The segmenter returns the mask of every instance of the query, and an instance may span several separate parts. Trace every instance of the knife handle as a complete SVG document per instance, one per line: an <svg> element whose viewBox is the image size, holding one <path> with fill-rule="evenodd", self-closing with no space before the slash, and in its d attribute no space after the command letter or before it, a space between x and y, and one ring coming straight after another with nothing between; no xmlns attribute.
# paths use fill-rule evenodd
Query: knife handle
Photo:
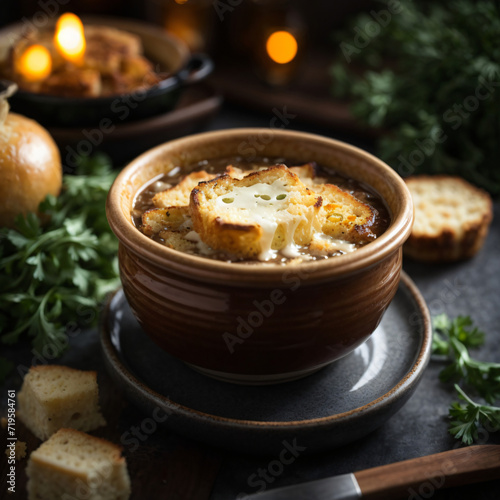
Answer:
<svg viewBox="0 0 500 500"><path fill-rule="evenodd" d="M494 479L500 479L500 445L480 445L462 448L360 471L354 473L362 493L362 498L371 500L401 498L416 500L423 498L429 498L435 490L455 486Z"/></svg>

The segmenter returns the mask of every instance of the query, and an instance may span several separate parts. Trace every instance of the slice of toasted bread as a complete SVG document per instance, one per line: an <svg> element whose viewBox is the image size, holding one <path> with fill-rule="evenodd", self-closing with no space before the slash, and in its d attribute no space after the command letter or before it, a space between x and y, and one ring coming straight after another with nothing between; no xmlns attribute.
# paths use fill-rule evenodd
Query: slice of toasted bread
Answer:
<svg viewBox="0 0 500 500"><path fill-rule="evenodd" d="M201 239L213 249L222 250L242 258L257 258L268 260L278 250L293 252L293 245L305 245L309 243L318 224L317 218L322 202L321 198L305 186L296 175L284 165L280 165L252 173L241 179L235 179L226 174L218 178L200 184L191 192L190 211L193 221L194 230L200 235Z"/></svg>
<svg viewBox="0 0 500 500"><path fill-rule="evenodd" d="M225 170L224 172L231 177L235 179L241 179L250 173L252 172L246 171L245 171L239 168L232 165L228 165Z"/></svg>
<svg viewBox="0 0 500 500"><path fill-rule="evenodd" d="M412 195L415 212L415 220L411 234L404 246L404 254L418 260L436 262L455 261L471 257L477 253L485 241L492 218L492 202L490 196L484 191L472 185L459 177L449 176L427 176L423 175L406 178L406 183Z"/></svg>
<svg viewBox="0 0 500 500"><path fill-rule="evenodd" d="M303 183L310 187L316 184L321 184L327 182L326 178L318 177L319 168L315 162L311 162L298 166L293 166L288 169L297 175Z"/></svg>
<svg viewBox="0 0 500 500"><path fill-rule="evenodd" d="M366 243L375 239L376 235L371 230L375 220L375 216L371 207L357 199L349 193L334 185L330 184L319 184L310 187L323 197L323 204L321 212L322 224L322 230L325 234L334 238L356 243Z"/></svg>
<svg viewBox="0 0 500 500"><path fill-rule="evenodd" d="M178 184L166 190L160 192L155 195L152 200L155 206L159 208L179 207L188 206L191 192L200 182L208 181L214 178L216 174L210 174L203 170L201 171L193 172L184 177Z"/></svg>

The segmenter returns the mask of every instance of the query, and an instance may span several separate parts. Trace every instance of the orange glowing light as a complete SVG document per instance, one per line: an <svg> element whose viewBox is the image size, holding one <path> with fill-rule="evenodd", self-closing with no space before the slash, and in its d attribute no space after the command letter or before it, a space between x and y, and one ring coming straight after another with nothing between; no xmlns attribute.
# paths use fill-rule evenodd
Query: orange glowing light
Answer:
<svg viewBox="0 0 500 500"><path fill-rule="evenodd" d="M25 50L17 62L17 69L26 81L37 81L45 79L46 77L50 75L52 67L52 60L49 52L43 45L32 45Z"/></svg>
<svg viewBox="0 0 500 500"><path fill-rule="evenodd" d="M272 60L280 64L285 64L293 60L297 54L298 46L296 39L292 34L286 31L278 31L271 34L267 40L266 45L267 53Z"/></svg>
<svg viewBox="0 0 500 500"><path fill-rule="evenodd" d="M75 14L69 13L65 13L57 21L54 39L56 47L59 52L65 59L75 63L81 62L86 48L86 44L83 25L80 19Z"/></svg>

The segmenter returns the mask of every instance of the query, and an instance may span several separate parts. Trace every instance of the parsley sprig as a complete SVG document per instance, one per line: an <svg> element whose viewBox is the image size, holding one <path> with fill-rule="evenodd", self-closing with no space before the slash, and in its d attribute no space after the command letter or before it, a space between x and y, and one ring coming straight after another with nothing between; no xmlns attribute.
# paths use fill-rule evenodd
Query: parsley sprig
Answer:
<svg viewBox="0 0 500 500"><path fill-rule="evenodd" d="M464 444L471 445L478 437L478 428L479 424L485 426L488 422L493 429L500 430L500 407L479 404L475 402L455 383L455 388L460 398L464 400L467 404L461 404L457 402L452 403L449 411L449 415L451 420L449 430L452 435L457 439L461 439Z"/></svg>
<svg viewBox="0 0 500 500"><path fill-rule="evenodd" d="M91 158L81 158L75 175L65 175L63 189L59 197L48 196L40 205L38 215L33 213L18 217L15 229L0 228L0 338L2 343L15 344L25 334L32 339L33 346L40 354L48 345L52 356L60 355L66 349L68 328L78 324L87 327L95 323L98 311L106 295L118 285L117 254L117 242L108 225L105 213L105 201L110 186L115 176L105 155L98 155ZM5 375L7 361L3 359L0 375Z"/></svg>
<svg viewBox="0 0 500 500"><path fill-rule="evenodd" d="M348 30L336 33L338 62L331 69L334 95L352 98L352 112L365 124L385 131L377 142L378 154L402 174L422 173L459 175L489 191L496 196L500 196L500 171L498 167L500 122L496 119L500 112L500 93L497 88L500 75L500 45L496 42L500 28L500 2L488 0L451 0L447 2L399 2L398 10L379 29L376 34L370 34L368 27L374 24L373 14L363 13L356 16ZM357 42L356 33L363 35Z"/></svg>
<svg viewBox="0 0 500 500"><path fill-rule="evenodd" d="M455 389L459 397L465 404L455 402L450 406L449 415L451 421L449 431L456 438L469 445L477 439L479 425L485 425L489 422L491 429L500 430L500 407L492 406L500 397L500 363L483 362L472 358L468 350L481 346L484 342L485 334L474 326L470 317L459 316L452 321L444 314L433 318L434 333L433 338L433 353L445 357L450 362L440 373L440 381L447 382L461 382L477 392L489 405L477 403L471 399L459 385L455 383Z"/></svg>

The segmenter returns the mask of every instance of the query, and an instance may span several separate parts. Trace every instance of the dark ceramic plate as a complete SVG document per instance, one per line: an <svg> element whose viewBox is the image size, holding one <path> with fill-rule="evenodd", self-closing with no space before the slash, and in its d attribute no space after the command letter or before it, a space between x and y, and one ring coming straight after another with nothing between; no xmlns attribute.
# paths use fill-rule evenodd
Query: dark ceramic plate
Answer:
<svg viewBox="0 0 500 500"><path fill-rule="evenodd" d="M397 294L385 314L380 325L368 341L349 355L308 377L292 382L267 386L243 386L217 381L200 374L158 348L142 331L129 308L122 290L115 294L108 305L103 321L101 339L104 356L109 371L131 401L152 416L158 414L158 407L169 415L164 424L173 430L206 443L245 452L276 453L283 448L282 440L295 440L309 452L342 445L363 437L381 425L402 407L414 391L429 360L431 343L431 332L429 314L424 300L413 283L404 272Z"/></svg>

